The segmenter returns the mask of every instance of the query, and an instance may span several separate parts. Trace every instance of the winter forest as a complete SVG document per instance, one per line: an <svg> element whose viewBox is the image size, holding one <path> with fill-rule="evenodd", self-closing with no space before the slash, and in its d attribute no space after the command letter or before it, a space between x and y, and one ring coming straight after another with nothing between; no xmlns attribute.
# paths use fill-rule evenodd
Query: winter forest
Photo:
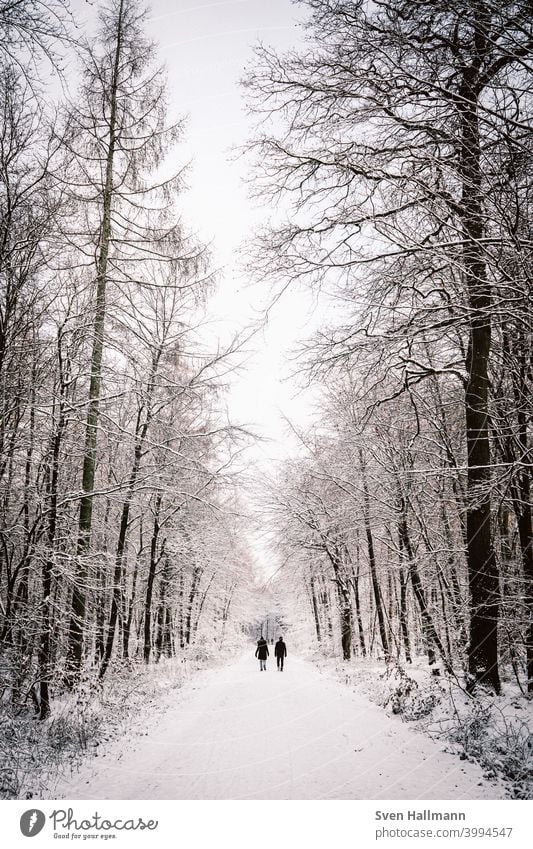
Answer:
<svg viewBox="0 0 533 849"><path fill-rule="evenodd" d="M385 722L423 741L447 740L450 764L466 760L480 798L526 797L531 793L533 662L533 529L531 500L533 381L531 254L532 5L522 0L276 0L288 22L284 34L246 32L247 60L234 84L245 118L226 163L245 174L252 222L232 260L259 310L234 311L228 332L216 312L236 283L190 211L189 119L168 79L169 56L154 39L151 21L160 10L139 0L0 0L0 797L46 797L54 775L75 770L171 693L234 661L258 701L298 672L308 684L307 707L321 675L332 704L355 691L372 702L376 730ZM308 307L313 315L302 332L294 331L280 377L300 401L283 420L278 448L263 425L231 402L260 345L276 372L280 361L267 328L278 310L296 329ZM379 790L349 784L352 769L329 769L332 799ZM269 685L275 668L273 641L282 633L289 648L285 672ZM230 772L225 786L197 790L215 798L240 798L239 777ZM257 677L256 642L263 635L270 649L268 676ZM301 788L278 779L280 798L303 798ZM425 791L400 782L397 798Z"/></svg>

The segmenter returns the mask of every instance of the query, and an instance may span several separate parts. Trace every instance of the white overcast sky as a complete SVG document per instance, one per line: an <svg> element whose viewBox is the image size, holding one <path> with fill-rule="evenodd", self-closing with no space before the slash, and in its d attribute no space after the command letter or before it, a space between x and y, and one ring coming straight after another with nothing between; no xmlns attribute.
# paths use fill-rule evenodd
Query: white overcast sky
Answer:
<svg viewBox="0 0 533 849"><path fill-rule="evenodd" d="M261 210L249 200L246 178L250 176L251 163L236 155L236 150L251 134L251 119L247 114L239 81L252 58L253 46L259 39L281 49L294 46L301 37L297 21L301 11L288 0L222 0L211 3L201 0L158 0L151 4L150 33L159 45L159 53L167 68L171 113L188 115L186 138L179 155L192 162L188 179L189 191L183 199L186 220L212 247L215 263L221 270L218 292L210 303L214 334L237 330L258 320L270 298L266 286L250 285L242 270L241 247L251 236L254 224L269 213L268 208ZM310 410L307 399L288 378L293 367L287 359L296 341L308 332L311 299L300 292L288 292L269 315L268 325L247 345L246 366L233 381L228 397L229 412L232 420L250 425L268 441L249 453L249 462L284 453L287 429L283 419L284 414L302 425L308 418ZM294 441L289 439L289 451L295 448Z"/></svg>
<svg viewBox="0 0 533 849"><path fill-rule="evenodd" d="M258 320L270 297L266 286L250 286L242 271L241 248L245 240L250 238L254 224L269 212L251 205L245 180L250 174L250 162L236 155L236 150L251 134L251 118L247 115L239 81L252 58L253 45L260 40L282 49L294 46L301 37L297 21L300 10L288 0L224 0L210 3L203 0L159 0L151 5L150 27L167 67L172 111L189 115L184 152L193 164L188 180L190 190L185 201L187 217L202 237L211 243L216 263L222 270L218 292L210 304L210 312L217 320L213 328L240 328ZM269 315L268 325L248 346L246 365L232 385L228 399L231 419L252 425L268 441L257 449L258 456L278 456L283 453L286 431L283 414L302 424L309 417L308 401L287 378L292 368L286 360L295 342L308 331L311 300L301 292L288 292Z"/></svg>

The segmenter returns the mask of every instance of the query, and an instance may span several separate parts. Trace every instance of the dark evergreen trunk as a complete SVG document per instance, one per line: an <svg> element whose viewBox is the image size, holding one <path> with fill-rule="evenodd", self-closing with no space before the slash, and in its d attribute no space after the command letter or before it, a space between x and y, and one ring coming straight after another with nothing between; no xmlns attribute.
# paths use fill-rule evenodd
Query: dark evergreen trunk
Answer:
<svg viewBox="0 0 533 849"><path fill-rule="evenodd" d="M463 276L469 299L469 340L466 366L465 409L468 468L467 519L466 525L468 568L471 612L468 654L468 686L471 690L477 682L489 685L496 693L500 692L498 656L499 582L491 528L491 455L489 439L489 382L488 371L491 348L491 291L487 276L483 243L485 235L482 195L481 159L478 102L483 87L480 78L484 55L488 51L486 11L480 8L472 23L475 32L474 59L462 69L462 77L457 103L461 124L460 174L462 185L460 212L462 222L463 254Z"/></svg>
<svg viewBox="0 0 533 849"><path fill-rule="evenodd" d="M533 525L531 495L531 466L525 462L530 453L529 438L529 424L527 412L531 405L530 388L531 376L529 372L530 368L527 357L527 347L524 335L521 331L517 341L517 367L512 370L512 380L517 414L516 440L519 453L519 470L512 488L512 498L518 529L524 585L525 631L527 682L528 693L533 693Z"/></svg>

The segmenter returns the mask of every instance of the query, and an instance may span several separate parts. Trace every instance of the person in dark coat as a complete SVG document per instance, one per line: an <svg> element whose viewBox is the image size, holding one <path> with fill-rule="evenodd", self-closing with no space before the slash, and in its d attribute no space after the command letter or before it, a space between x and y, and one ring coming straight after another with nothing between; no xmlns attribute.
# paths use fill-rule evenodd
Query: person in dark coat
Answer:
<svg viewBox="0 0 533 849"><path fill-rule="evenodd" d="M283 671L284 659L287 655L287 650L286 645L281 636L280 636L275 646L275 655L277 662L277 667L279 671Z"/></svg>
<svg viewBox="0 0 533 849"><path fill-rule="evenodd" d="M269 651L267 642L262 638L258 640L255 655L260 661L260 671L266 671L266 660L269 655Z"/></svg>

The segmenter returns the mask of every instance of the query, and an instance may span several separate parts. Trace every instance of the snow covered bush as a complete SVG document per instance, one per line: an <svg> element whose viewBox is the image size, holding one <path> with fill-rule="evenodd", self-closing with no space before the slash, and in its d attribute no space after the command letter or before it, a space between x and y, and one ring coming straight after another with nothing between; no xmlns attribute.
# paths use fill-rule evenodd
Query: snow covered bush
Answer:
<svg viewBox="0 0 533 849"><path fill-rule="evenodd" d="M405 720L412 721L420 719L431 714L440 699L436 686L431 686L431 682L422 688L414 678L408 676L402 668L397 665L391 674L385 673L389 680L389 686L393 683L393 689L383 703L384 708L389 705L394 714L401 714Z"/></svg>
<svg viewBox="0 0 533 849"><path fill-rule="evenodd" d="M54 718L41 723L31 716L17 717L4 713L0 722L0 799L31 798L44 792L48 778L60 769L62 765L69 764L71 768L78 764L93 740L96 746L104 717L92 715L91 720L73 711L70 705L64 707Z"/></svg>
<svg viewBox="0 0 533 849"><path fill-rule="evenodd" d="M137 727L141 728L146 713L163 711L176 688L181 687L193 672L205 666L208 661L201 653L191 653L186 662L182 662L183 658L162 658L160 663L148 666L131 662L127 664L116 664L103 684L96 681L96 673L86 673L75 691L57 697L52 714L45 721L39 721L29 708L24 716L5 703L0 717L0 798L32 798L44 795L54 778L61 772L75 771L87 754L98 755L99 746L126 731L134 734Z"/></svg>
<svg viewBox="0 0 533 849"><path fill-rule="evenodd" d="M439 722L439 727L450 740L459 745L461 758L479 762L486 770L487 778L499 777L507 783L510 794L515 798L531 798L533 787L533 736L527 719L516 715L516 710L523 710L522 706L513 699L504 698L498 703L490 696L478 694L476 698L461 704L454 701L452 719Z"/></svg>

